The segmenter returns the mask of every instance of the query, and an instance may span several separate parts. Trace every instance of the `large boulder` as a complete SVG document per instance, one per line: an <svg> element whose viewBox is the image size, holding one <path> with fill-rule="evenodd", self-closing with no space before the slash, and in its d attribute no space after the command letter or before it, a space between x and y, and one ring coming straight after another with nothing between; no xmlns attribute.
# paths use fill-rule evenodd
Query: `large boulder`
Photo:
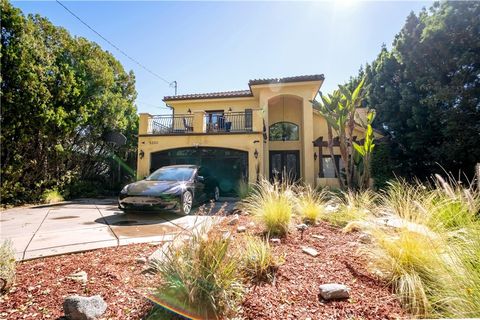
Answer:
<svg viewBox="0 0 480 320"><path fill-rule="evenodd" d="M325 300L330 300L345 299L349 298L349 290L350 290L346 285L333 283L328 283L330 284L324 284L320 285L319 290L320 288L320 296Z"/></svg>
<svg viewBox="0 0 480 320"><path fill-rule="evenodd" d="M67 319L74 320L94 320L98 318L106 311L107 305L101 296L97 295L96 296L86 297L75 295L74 296L70 296L65 299L63 305L65 315Z"/></svg>

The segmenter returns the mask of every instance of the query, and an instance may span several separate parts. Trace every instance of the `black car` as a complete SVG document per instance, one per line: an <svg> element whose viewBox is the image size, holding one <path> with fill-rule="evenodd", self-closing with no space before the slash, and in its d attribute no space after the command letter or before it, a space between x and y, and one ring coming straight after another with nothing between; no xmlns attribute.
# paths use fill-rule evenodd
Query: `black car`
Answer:
<svg viewBox="0 0 480 320"><path fill-rule="evenodd" d="M175 165L163 167L157 170L143 180L126 185L119 194L119 208L124 211L153 210L175 210L182 214L187 215L190 213L193 205L201 203L211 199L215 201L219 199L219 188L215 179L211 176L206 168L195 165Z"/></svg>

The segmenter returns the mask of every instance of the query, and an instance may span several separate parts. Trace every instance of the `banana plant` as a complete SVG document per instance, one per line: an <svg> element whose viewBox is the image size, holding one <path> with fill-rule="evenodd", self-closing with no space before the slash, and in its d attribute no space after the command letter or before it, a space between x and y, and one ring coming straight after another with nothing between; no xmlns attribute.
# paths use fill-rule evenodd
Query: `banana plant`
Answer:
<svg viewBox="0 0 480 320"><path fill-rule="evenodd" d="M339 184L343 189L345 186L349 189L353 188L354 184L353 178L354 174L354 162L351 156L354 154L354 148L352 144L353 140L353 134L355 127L355 118L356 108L360 106L363 98L363 88L364 80L362 80L352 93L346 86L341 86L331 94L327 96L320 94L321 102L311 101L327 122L328 128L328 137L330 153L334 159L333 144L333 136L332 129L337 134L339 141L339 148L341 160L344 164L345 176L345 184L339 173L339 170L333 161L336 174L339 180Z"/></svg>
<svg viewBox="0 0 480 320"><path fill-rule="evenodd" d="M375 146L374 141L374 135L372 125L374 119L376 114L375 110L372 109L367 112L366 123L364 126L366 131L362 146L353 141L353 146L357 154L361 157L361 161L357 158L356 164L359 184L361 188L368 188L371 174L370 169L371 156L373 152Z"/></svg>

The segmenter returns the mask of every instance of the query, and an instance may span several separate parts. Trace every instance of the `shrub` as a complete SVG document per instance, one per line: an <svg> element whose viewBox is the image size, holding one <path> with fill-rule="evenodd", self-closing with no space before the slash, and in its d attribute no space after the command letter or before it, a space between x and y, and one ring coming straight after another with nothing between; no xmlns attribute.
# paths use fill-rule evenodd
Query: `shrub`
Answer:
<svg viewBox="0 0 480 320"><path fill-rule="evenodd" d="M262 223L267 233L273 235L283 236L288 232L293 215L293 193L291 184L287 182L283 182L275 181L271 184L267 179L262 179L247 198L242 203L242 208L249 214Z"/></svg>
<svg viewBox="0 0 480 320"><path fill-rule="evenodd" d="M64 201L64 199L60 192L59 193L58 189L54 188L55 189L50 189L43 192L42 196L42 200L44 203L51 204L60 202Z"/></svg>
<svg viewBox="0 0 480 320"><path fill-rule="evenodd" d="M282 261L274 256L268 240L264 240L251 236L246 236L244 245L243 245L241 250L242 262L242 268L247 278L256 281L272 281L278 268Z"/></svg>
<svg viewBox="0 0 480 320"><path fill-rule="evenodd" d="M69 185L67 189L67 194L69 198L84 197L92 198L108 194L106 187L107 184L105 182L97 181L92 181L87 180L83 181L76 181ZM118 191L122 188L120 187Z"/></svg>
<svg viewBox="0 0 480 320"><path fill-rule="evenodd" d="M325 202L326 194L324 191L318 192L313 189L309 186L305 186L307 187L297 189L295 203L296 210L298 214L302 219L306 223L316 223L325 213Z"/></svg>
<svg viewBox="0 0 480 320"><path fill-rule="evenodd" d="M167 304L187 311L203 318L209 318L227 315L235 310L244 290L237 264L237 259L229 252L230 238L215 233L203 231L193 233L191 239L169 246L163 261L155 264L155 268L161 276L161 283L157 291L157 297Z"/></svg>
<svg viewBox="0 0 480 320"><path fill-rule="evenodd" d="M15 259L14 252L11 241L5 240L0 247L0 294L4 293L12 286L15 280Z"/></svg>

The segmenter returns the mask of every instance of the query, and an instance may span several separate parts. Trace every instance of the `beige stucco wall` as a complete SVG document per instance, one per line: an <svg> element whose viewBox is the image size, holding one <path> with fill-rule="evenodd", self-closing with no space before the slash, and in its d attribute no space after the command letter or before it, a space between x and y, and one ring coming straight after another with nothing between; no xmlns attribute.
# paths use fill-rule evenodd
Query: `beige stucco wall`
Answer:
<svg viewBox="0 0 480 320"><path fill-rule="evenodd" d="M152 135L139 137L139 141L138 150L144 152L144 158L138 157L137 170L137 178L140 179L149 174L150 166L150 154L159 151L167 150L182 147L210 147L229 148L248 152L249 178L249 182L255 182L256 176L256 164L260 164L260 174L263 175L261 163L263 158L262 137L261 133L235 134L228 133L224 134L183 135L165 136L160 136ZM258 159L255 159L254 154L255 150L258 150Z"/></svg>
<svg viewBox="0 0 480 320"><path fill-rule="evenodd" d="M148 115L140 115L139 142L139 148L145 155L143 159L138 158L137 172L138 177L142 177L148 174L150 166L150 153L174 148L194 146L230 148L248 152L249 170L249 179L253 183L257 176L255 166L260 165L260 174L269 177L269 150L300 150L300 169L303 180L312 186L321 185L337 186L336 178L331 179L319 178L319 148L313 146L313 141L322 136L327 140L327 125L325 120L318 112L313 110L311 103L323 82L317 81L309 82L265 84L251 86L253 97L166 101L174 110L175 114L188 114L189 109L194 117L194 133L171 135L147 135ZM243 112L247 108L253 110L253 132L237 134L229 133L219 133L211 134L205 133L202 127L204 111L222 110L227 113L231 108L231 112ZM263 141L263 122L265 122L267 133L270 125L282 121L288 121L299 125L300 141ZM360 140L364 137L363 129L359 128L354 131ZM323 154L328 156L329 148L322 148ZM253 156L256 149L258 153L258 160ZM339 154L338 147L334 147L335 154ZM314 161L314 153L318 154Z"/></svg>
<svg viewBox="0 0 480 320"><path fill-rule="evenodd" d="M168 104L174 109L174 114L187 114L189 109L193 112L197 110L207 111L222 110L226 112L231 108L233 112L238 112L245 111L246 108L255 109L259 108L258 99L253 97L251 98L239 98L217 99L188 100L174 101L169 101Z"/></svg>

